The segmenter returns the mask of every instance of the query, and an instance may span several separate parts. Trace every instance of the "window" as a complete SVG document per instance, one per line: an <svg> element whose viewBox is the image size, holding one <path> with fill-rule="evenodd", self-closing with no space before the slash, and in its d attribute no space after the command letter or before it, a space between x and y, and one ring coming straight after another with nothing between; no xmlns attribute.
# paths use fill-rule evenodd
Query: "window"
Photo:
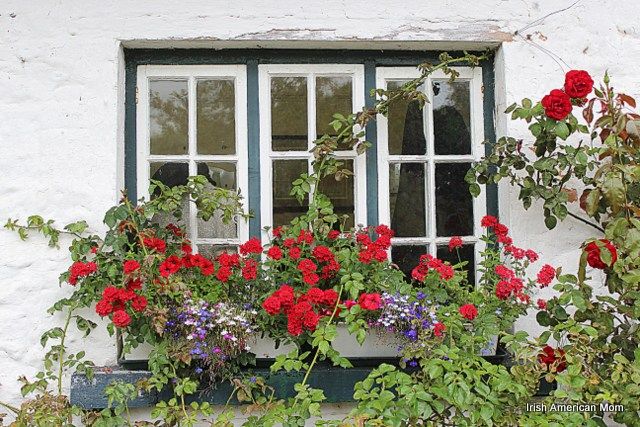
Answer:
<svg viewBox="0 0 640 427"><path fill-rule="evenodd" d="M444 74L433 74L422 87L430 101L421 109L417 101L398 103L390 109L387 118L380 117L377 131L380 222L390 224L397 234L392 241L391 258L408 275L421 254L428 253L454 263L458 262L458 255L449 253L447 244L451 236L461 236L465 244L460 250L460 257L475 268L481 231L478 223L480 216L486 212L485 200L481 198L473 199L469 193L464 178L471 162L480 157L481 143L484 139L482 111L482 88L481 69L460 68L460 77L451 83ZM395 90L420 74L415 67L377 68L377 86Z"/></svg>
<svg viewBox="0 0 640 427"><path fill-rule="evenodd" d="M259 66L260 102L261 193L262 226L277 226L289 223L291 219L306 212L308 205L301 205L290 193L292 182L302 173L311 171L313 141L322 135L335 133L330 124L334 113L348 114L362 109L364 102L363 65L322 64L318 65L263 65ZM338 182L329 177L320 183L320 190L332 199L336 214L348 215L347 228L366 223L366 156L359 156L348 147L339 148L334 155L344 161L344 166L355 173L355 177Z"/></svg>
<svg viewBox="0 0 640 427"><path fill-rule="evenodd" d="M186 184L188 175L204 175L212 186L240 190L241 194L247 194L248 183L247 162L246 85L246 67L241 65L184 66L149 65L138 67L137 160L137 194L149 198L148 187L150 179L158 180L169 186ZM213 255L221 250L233 248L248 238L248 224L243 218L232 224L224 224L218 216L206 222L196 217L196 206L184 199L183 206L184 224L192 242L201 253ZM168 222L171 218L159 218Z"/></svg>
<svg viewBox="0 0 640 427"><path fill-rule="evenodd" d="M369 92L376 87L394 88L419 75L416 65L424 61L437 62L437 53L400 51L264 50L126 50L127 72L127 108L125 118L125 182L141 196L146 196L149 179L158 179L169 185L184 183L188 175L207 175L212 185L240 189L246 208L255 215L250 220L227 226L215 218L205 223L197 219L194 207L185 202L184 215L191 240L206 254L233 247L251 236L259 236L263 227L284 224L307 209L289 194L292 181L311 168L313 141L322 134L334 132L329 125L335 112L350 113L372 103ZM344 147L335 153L355 174L355 178L336 182L328 178L320 188L334 201L336 213L349 215L348 226L386 223L396 230L390 257L407 273L425 251L457 263L457 254L450 254L446 246L451 235L463 236L462 258L474 265L481 249L479 219L486 212L497 214L497 190L490 186L476 199L472 199L463 178L470 162L481 157L483 137L493 138L492 112L493 106L492 63L474 69L459 67L460 77L450 84L445 75L435 75L423 86L432 101L422 110L415 104L396 105L388 115L368 125L366 138L374 144L364 157Z"/></svg>

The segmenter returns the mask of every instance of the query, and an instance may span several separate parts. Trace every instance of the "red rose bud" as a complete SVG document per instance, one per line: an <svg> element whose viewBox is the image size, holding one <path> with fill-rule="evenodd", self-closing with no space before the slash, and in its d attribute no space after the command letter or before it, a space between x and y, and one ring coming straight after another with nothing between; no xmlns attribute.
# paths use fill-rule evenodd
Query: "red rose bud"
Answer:
<svg viewBox="0 0 640 427"><path fill-rule="evenodd" d="M587 263L592 267L598 269L603 269L613 266L617 259L617 251L614 245L608 239L600 239L600 245L595 240L586 245L585 252L587 252ZM602 259L601 255L603 250L609 251L610 257L610 263L607 265Z"/></svg>

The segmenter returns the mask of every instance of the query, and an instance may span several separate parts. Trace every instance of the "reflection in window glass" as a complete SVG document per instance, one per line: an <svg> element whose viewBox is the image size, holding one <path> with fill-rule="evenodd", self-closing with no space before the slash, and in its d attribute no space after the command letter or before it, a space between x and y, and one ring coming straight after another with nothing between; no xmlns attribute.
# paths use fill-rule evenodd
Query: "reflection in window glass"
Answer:
<svg viewBox="0 0 640 427"><path fill-rule="evenodd" d="M467 278L470 284L473 286L475 282L475 273L474 275L475 261L474 244L466 244L452 252L449 250L448 245L438 246L437 251L437 257L444 261L448 261L451 265L455 265L461 262L467 262L467 264L462 268L468 272Z"/></svg>
<svg viewBox="0 0 640 427"><path fill-rule="evenodd" d="M470 87L468 81L457 81L453 82L443 81L435 81L433 85L433 111L434 143L435 153L439 155L462 155L471 153L470 112Z"/></svg>
<svg viewBox="0 0 640 427"><path fill-rule="evenodd" d="M236 164L228 162L203 162L198 164L198 174L206 177L208 182L204 190L211 191L216 188L231 189L237 189ZM197 219L197 223L198 237L207 238L233 238L237 237L237 225L235 222L223 223L221 213L217 213L207 221L200 218Z"/></svg>
<svg viewBox="0 0 640 427"><path fill-rule="evenodd" d="M198 244L198 252L209 259L213 259L225 252L230 254L237 253L237 247L230 245L220 245Z"/></svg>
<svg viewBox="0 0 640 427"><path fill-rule="evenodd" d="M320 182L319 191L330 199L334 206L334 213L340 217L348 214L348 218L343 229L347 230L355 227L354 218L355 209L354 186L354 180L353 176L346 177L337 182L334 176L327 176ZM353 172L353 160L343 160L344 164L341 168ZM336 224L338 227L340 224Z"/></svg>
<svg viewBox="0 0 640 427"><path fill-rule="evenodd" d="M186 80L149 80L150 122L150 152L157 155L184 154L188 153L188 86Z"/></svg>
<svg viewBox="0 0 640 427"><path fill-rule="evenodd" d="M218 155L235 154L235 99L234 80L197 80L197 150L199 154L212 155Z"/></svg>
<svg viewBox="0 0 640 427"><path fill-rule="evenodd" d="M389 191L391 228L394 230L397 237L421 237L426 236L426 212L425 189L425 164L419 163L393 163L389 165Z"/></svg>
<svg viewBox="0 0 640 427"><path fill-rule="evenodd" d="M308 200L304 200L302 206L294 196L290 195L293 181L299 178L300 174L308 171L308 164L306 159L302 160L273 160L273 227L287 224L294 218L307 212L308 208Z"/></svg>
<svg viewBox="0 0 640 427"><path fill-rule="evenodd" d="M167 162L152 162L150 165L150 179L159 181L168 186L173 187L182 185L186 185L189 174L189 168L187 163ZM172 215L168 213L160 213L155 215L154 219L160 224L165 225L172 223L179 225L189 231L189 199L186 195L182 198L180 216L176 218Z"/></svg>
<svg viewBox="0 0 640 427"><path fill-rule="evenodd" d="M389 154L394 155L422 155L426 154L426 140L424 132L423 112L418 101L409 102L401 99L400 101L390 106L388 114L388 144ZM399 89L407 80L401 81L390 81L387 86L389 90Z"/></svg>
<svg viewBox="0 0 640 427"><path fill-rule="evenodd" d="M409 245L403 246L397 245L393 245L391 251L392 262L397 265L400 270L404 273L406 277L410 279L412 270L417 266L421 255L428 253L428 249L426 246L418 245Z"/></svg>
<svg viewBox="0 0 640 427"><path fill-rule="evenodd" d="M289 150L306 151L308 147L307 100L307 79L303 77L271 77L271 115L272 149L276 151L285 151Z"/></svg>
<svg viewBox="0 0 640 427"><path fill-rule="evenodd" d="M334 120L333 115L337 113L341 114L345 117L352 113L352 79L348 76L335 76L331 77L316 77L316 132L318 138L325 134L332 135L336 135L334 128L329 124ZM338 147L339 150L348 150L352 147Z"/></svg>
<svg viewBox="0 0 640 427"><path fill-rule="evenodd" d="M473 201L468 189L468 185L464 179L465 175L470 167L470 163L452 163L450 164L437 164L435 172L436 198L435 202L436 208L436 226L437 236L452 236L457 235L462 236L473 235Z"/></svg>

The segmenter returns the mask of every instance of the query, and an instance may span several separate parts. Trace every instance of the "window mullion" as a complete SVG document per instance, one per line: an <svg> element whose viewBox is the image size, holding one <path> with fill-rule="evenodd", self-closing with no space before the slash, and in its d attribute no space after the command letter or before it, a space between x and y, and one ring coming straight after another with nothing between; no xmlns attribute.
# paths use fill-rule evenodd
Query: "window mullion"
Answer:
<svg viewBox="0 0 640 427"><path fill-rule="evenodd" d="M194 159L197 151L197 138L196 113L197 109L196 88L196 82L195 77L190 76L188 86L188 142L189 164L189 175L193 176L197 175L197 165ZM192 205L190 201L188 202L190 238L192 243L197 243L197 211L195 205Z"/></svg>
<svg viewBox="0 0 640 427"><path fill-rule="evenodd" d="M312 150L314 147L314 142L316 139L316 87L315 74L310 72L307 76L307 90L308 132L308 151ZM312 165L313 157L307 152L308 164L308 171L309 175L313 175L313 167ZM309 197L315 192L315 185L312 185ZM311 200L309 200L310 204Z"/></svg>

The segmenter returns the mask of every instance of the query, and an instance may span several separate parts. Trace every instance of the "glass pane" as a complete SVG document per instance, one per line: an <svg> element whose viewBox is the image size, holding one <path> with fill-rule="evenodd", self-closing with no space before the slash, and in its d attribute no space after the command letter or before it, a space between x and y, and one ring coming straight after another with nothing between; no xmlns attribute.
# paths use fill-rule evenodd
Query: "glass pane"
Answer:
<svg viewBox="0 0 640 427"><path fill-rule="evenodd" d="M198 252L207 258L211 260L215 259L218 256L224 252L231 253L237 253L237 246L229 245L216 245L202 244L198 244Z"/></svg>
<svg viewBox="0 0 640 427"><path fill-rule="evenodd" d="M458 155L471 154L470 111L470 87L468 81L457 81L453 82L443 81L433 82L433 113L435 153L441 155L451 154Z"/></svg>
<svg viewBox="0 0 640 427"><path fill-rule="evenodd" d="M467 277L471 285L475 284L475 276L474 272L475 266L475 259L474 244L466 244L456 250L455 248L453 252L449 251L448 245L438 246L437 251L437 257L444 261L448 261L451 265L455 265L461 262L468 261L464 268L468 273Z"/></svg>
<svg viewBox="0 0 640 427"><path fill-rule="evenodd" d="M235 89L233 80L199 80L197 84L197 150L199 154L218 155L235 154Z"/></svg>
<svg viewBox="0 0 640 427"><path fill-rule="evenodd" d="M233 189L237 189L236 167L235 163L225 162L203 162L198 164L198 174L207 177L208 182L204 189L211 191L216 188ZM232 238L237 236L237 224L232 222L225 224L222 220L221 214L217 213L211 218L207 222L200 218L197 219L198 233L198 237L209 238Z"/></svg>
<svg viewBox="0 0 640 427"><path fill-rule="evenodd" d="M425 190L425 164L419 163L395 163L389 165L389 188L391 229L395 230L396 237L421 237L426 236L426 213Z"/></svg>
<svg viewBox="0 0 640 427"><path fill-rule="evenodd" d="M454 164L437 164L435 172L436 194L436 227L437 236L473 235L473 208L472 197L468 189L468 185L464 179L466 173L470 167L470 163L456 163Z"/></svg>
<svg viewBox="0 0 640 427"><path fill-rule="evenodd" d="M189 168L187 163L157 162L152 162L150 165L150 179L159 181L168 186L173 187L181 185L186 185L189 174ZM186 228L189 233L189 198L185 195L181 202L181 209L177 217L169 213L159 213L154 216L154 220L163 225L173 223Z"/></svg>
<svg viewBox="0 0 640 427"><path fill-rule="evenodd" d="M396 264L401 271L409 278L411 278L411 271L417 266L421 255L428 253L428 247L420 245L414 246L403 246L393 245L391 251L392 262Z"/></svg>
<svg viewBox="0 0 640 427"><path fill-rule="evenodd" d="M307 212L308 206L308 200L304 200L302 207L295 197L290 195L293 181L299 178L300 174L308 172L308 165L307 160L273 160L273 226L286 225L295 217Z"/></svg>
<svg viewBox="0 0 640 427"><path fill-rule="evenodd" d="M334 206L334 211L341 219L342 215L349 215L344 227L345 231L355 226L354 217L355 208L354 189L354 176L346 177L337 182L334 176L327 176L320 182L319 189L321 193L329 197ZM346 169L353 172L353 160L344 160L341 169Z"/></svg>
<svg viewBox="0 0 640 427"><path fill-rule="evenodd" d="M336 76L332 77L316 77L316 132L318 138L325 134L332 135L338 134L329 123L333 121L333 115L339 113L346 117L348 115L352 113L352 78L349 76ZM338 150L348 150L352 147L345 146L343 147L338 147Z"/></svg>
<svg viewBox="0 0 640 427"><path fill-rule="evenodd" d="M271 113L272 147L273 151L306 151L308 147L307 94L307 79L303 77L272 77L271 82Z"/></svg>
<svg viewBox="0 0 640 427"><path fill-rule="evenodd" d="M149 85L150 119L150 154L164 155L173 154L186 154L188 150L188 85L186 80L150 80Z"/></svg>
<svg viewBox="0 0 640 427"><path fill-rule="evenodd" d="M426 154L426 139L424 134L423 115L423 111L420 107L418 101L409 102L404 100L400 100L392 105L389 109L388 116L388 134L389 154L394 155L422 155ZM398 89L409 80L403 80L401 81L389 81L387 87L390 90Z"/></svg>

